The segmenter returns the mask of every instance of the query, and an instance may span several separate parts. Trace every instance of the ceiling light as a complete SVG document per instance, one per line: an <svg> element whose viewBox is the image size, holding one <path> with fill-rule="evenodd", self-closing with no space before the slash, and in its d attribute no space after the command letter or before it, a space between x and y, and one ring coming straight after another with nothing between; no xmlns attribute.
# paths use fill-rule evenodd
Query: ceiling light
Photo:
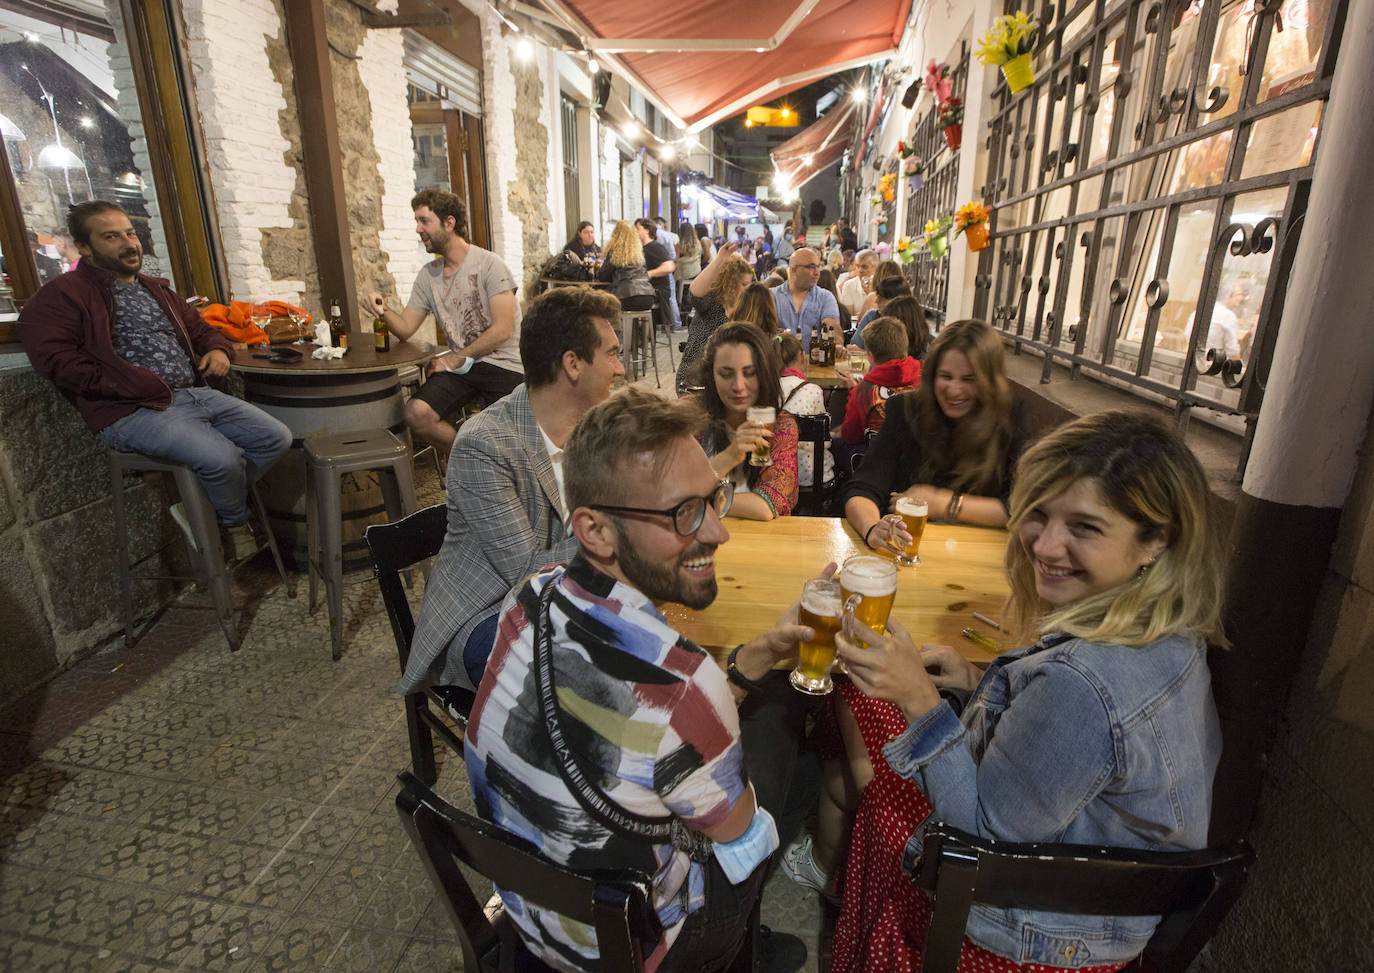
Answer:
<svg viewBox="0 0 1374 973"><path fill-rule="evenodd" d="M671 144L664 144L659 151L660 158L664 160L670 160L674 158L676 153L675 147Z"/></svg>
<svg viewBox="0 0 1374 973"><path fill-rule="evenodd" d="M80 127L87 129L93 128L95 125L94 119L89 116L82 116L79 121Z"/></svg>
<svg viewBox="0 0 1374 973"><path fill-rule="evenodd" d="M866 101L867 94L866 91L860 88L855 88L852 93L853 100L857 103L862 103Z"/></svg>
<svg viewBox="0 0 1374 973"><path fill-rule="evenodd" d="M762 47L757 47L759 48L755 48L755 52L758 53L764 53L766 52L766 48Z"/></svg>
<svg viewBox="0 0 1374 973"><path fill-rule="evenodd" d="M65 169L83 168L83 164L80 158L64 146L56 144L50 144L40 151L37 160L37 165L42 168Z"/></svg>
<svg viewBox="0 0 1374 973"><path fill-rule="evenodd" d="M591 57L588 62L588 66L591 72L594 74L600 71L600 66L598 61L595 57Z"/></svg>
<svg viewBox="0 0 1374 973"><path fill-rule="evenodd" d="M803 159L804 163L808 165L812 163L813 159L813 154L808 153Z"/></svg>
<svg viewBox="0 0 1374 973"><path fill-rule="evenodd" d="M746 128L752 128L754 123L752 119L748 118L747 117L744 124Z"/></svg>
<svg viewBox="0 0 1374 973"><path fill-rule="evenodd" d="M522 61L529 61L533 56L534 52L532 43L527 39L522 38L517 44L515 52L518 59Z"/></svg>
<svg viewBox="0 0 1374 973"><path fill-rule="evenodd" d="M780 110L780 114L783 119L786 119L790 117L790 108L784 107Z"/></svg>

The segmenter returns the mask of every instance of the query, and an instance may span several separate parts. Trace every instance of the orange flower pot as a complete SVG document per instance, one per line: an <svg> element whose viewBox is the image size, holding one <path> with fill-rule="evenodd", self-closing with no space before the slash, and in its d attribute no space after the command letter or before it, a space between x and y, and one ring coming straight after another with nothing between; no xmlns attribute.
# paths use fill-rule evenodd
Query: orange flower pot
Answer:
<svg viewBox="0 0 1374 973"><path fill-rule="evenodd" d="M976 252L985 249L989 243L989 228L986 222L967 225L964 232L970 251Z"/></svg>
<svg viewBox="0 0 1374 973"><path fill-rule="evenodd" d="M948 147L951 151L958 151L961 145L962 131L962 124L955 124L947 127L942 130Z"/></svg>

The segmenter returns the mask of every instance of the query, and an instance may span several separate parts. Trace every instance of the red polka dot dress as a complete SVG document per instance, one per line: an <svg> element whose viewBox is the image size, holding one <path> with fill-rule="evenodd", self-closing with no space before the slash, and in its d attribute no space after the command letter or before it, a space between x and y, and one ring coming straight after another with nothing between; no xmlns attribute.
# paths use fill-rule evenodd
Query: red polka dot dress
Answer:
<svg viewBox="0 0 1374 973"><path fill-rule="evenodd" d="M844 900L834 936L832 973L915 973L921 969L923 948L932 912L932 899L902 872L901 861L907 840L931 812L930 802L914 783L895 774L882 755L882 747L906 730L908 724L896 705L865 696L847 679L835 682L856 720L875 774L864 790L856 816L847 861L838 884ZM965 938L958 966L959 973L1036 973L1061 969L1037 963L1020 964L983 949ZM1079 973L1109 973L1127 965L1123 963L1079 968Z"/></svg>

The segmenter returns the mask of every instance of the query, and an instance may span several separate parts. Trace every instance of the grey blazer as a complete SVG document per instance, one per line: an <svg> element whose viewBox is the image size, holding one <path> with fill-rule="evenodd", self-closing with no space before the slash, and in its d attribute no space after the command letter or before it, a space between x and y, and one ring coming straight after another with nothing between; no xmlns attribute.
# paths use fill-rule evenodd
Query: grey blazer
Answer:
<svg viewBox="0 0 1374 973"><path fill-rule="evenodd" d="M462 425L450 454L447 478L448 523L445 538L427 584L408 663L399 691L408 694L431 684L472 687L461 660L467 639L478 624L496 614L509 591L544 566L570 559L577 551L577 540L567 534L557 480L523 385Z"/></svg>

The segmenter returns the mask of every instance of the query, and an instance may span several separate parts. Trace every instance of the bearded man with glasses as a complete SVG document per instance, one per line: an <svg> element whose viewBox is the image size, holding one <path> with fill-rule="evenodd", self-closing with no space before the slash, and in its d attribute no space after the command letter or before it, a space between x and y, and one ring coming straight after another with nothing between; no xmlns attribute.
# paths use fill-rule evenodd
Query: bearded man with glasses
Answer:
<svg viewBox="0 0 1374 973"><path fill-rule="evenodd" d="M645 946L646 969L708 971L727 968L745 940L769 861L794 825L782 809L805 807L804 794L789 794L806 706L771 670L810 635L793 606L774 628L731 652L728 676L709 654L673 630L655 604L672 600L700 610L716 598L715 551L730 538L722 520L734 492L717 478L697 439L706 419L696 406L631 388L587 412L565 445L565 485L579 551L570 562L535 574L506 599L496 641L466 730L466 760L478 816L531 841L547 856L572 868L638 869L653 877L662 938ZM594 931L502 891L509 916L534 954L559 969L590 968L598 958ZM806 958L801 942L773 933L767 969L797 970Z"/></svg>

